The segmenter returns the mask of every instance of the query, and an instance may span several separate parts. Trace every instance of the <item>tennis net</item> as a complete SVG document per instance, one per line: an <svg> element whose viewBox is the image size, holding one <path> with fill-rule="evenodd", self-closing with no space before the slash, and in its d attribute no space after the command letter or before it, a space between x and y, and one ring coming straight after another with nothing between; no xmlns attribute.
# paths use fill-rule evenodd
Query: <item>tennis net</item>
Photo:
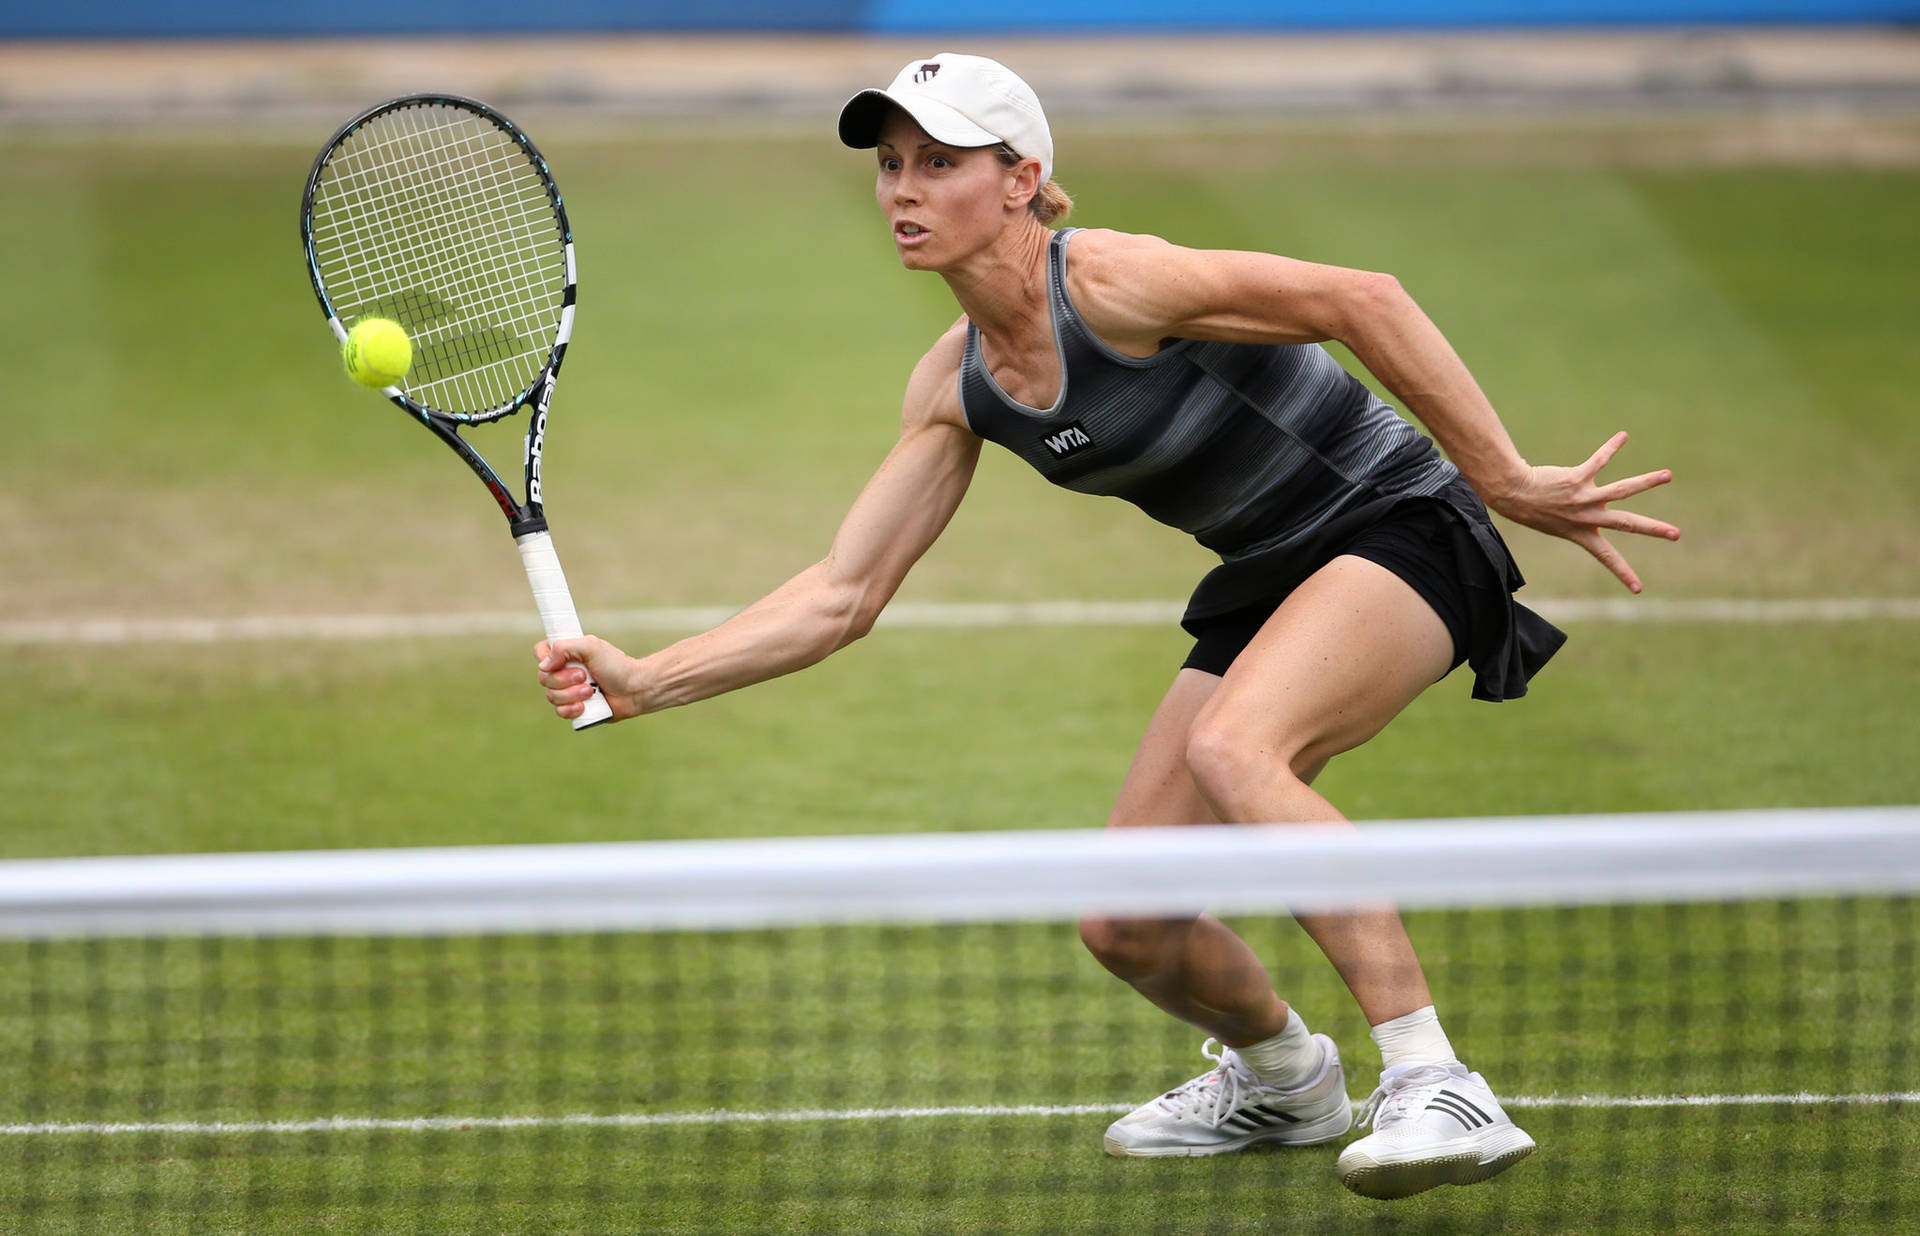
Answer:
<svg viewBox="0 0 1920 1236"><path fill-rule="evenodd" d="M1127 833L1015 833L31 861L0 864L0 1229L10 1232L1075 1232L1894 1231L1920 1211L1920 1061L1914 1052L1920 808L1387 823L1344 828L1193 828ZM1400 904L1454 1044L1541 1148L1495 1180L1384 1203L1346 1193L1333 1177L1340 1144L1199 1158L1115 1159L1101 1153L1108 1122L1207 1068L1200 1039L1102 970L1077 940L1078 917L1220 913L1249 940L1303 1018L1341 1044L1355 1101L1371 1091L1380 1062L1353 1001L1287 911Z"/></svg>

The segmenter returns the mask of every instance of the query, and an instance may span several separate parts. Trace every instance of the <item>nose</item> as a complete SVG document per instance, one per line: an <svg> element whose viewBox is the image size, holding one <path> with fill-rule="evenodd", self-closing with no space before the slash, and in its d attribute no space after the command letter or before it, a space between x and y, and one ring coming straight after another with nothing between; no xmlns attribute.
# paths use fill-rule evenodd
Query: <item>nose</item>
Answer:
<svg viewBox="0 0 1920 1236"><path fill-rule="evenodd" d="M903 205L917 202L921 200L917 178L912 171L904 169L894 177L892 197L895 202Z"/></svg>

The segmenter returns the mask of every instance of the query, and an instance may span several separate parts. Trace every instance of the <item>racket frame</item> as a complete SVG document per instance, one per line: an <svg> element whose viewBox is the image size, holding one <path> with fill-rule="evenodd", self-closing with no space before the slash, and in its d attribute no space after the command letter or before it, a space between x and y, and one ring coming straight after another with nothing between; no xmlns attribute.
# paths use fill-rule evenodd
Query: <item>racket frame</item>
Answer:
<svg viewBox="0 0 1920 1236"><path fill-rule="evenodd" d="M383 388L381 394L444 442L481 480L507 520L510 532L522 552L549 639L582 633L552 549L542 494L542 466L547 423L557 377L568 348L575 315L577 272L573 237L564 202L544 156L525 133L500 111L481 101L452 93L430 92L400 96L366 108L338 128L314 160L303 191L300 224L311 285L332 332L343 345L349 333L327 289L316 250L312 213L324 171L333 155L347 139L376 118L407 107L441 105L469 111L495 126L516 143L540 178L554 212L564 254L564 284L558 326L545 363L525 389L510 399L478 412L449 412L420 403L397 384ZM524 500L515 493L494 467L458 433L462 425L492 423L528 407L533 410L524 443ZM577 730L611 719L611 712L595 683L586 713L572 723ZM551 564L551 577L559 580L557 595L536 576L534 557Z"/></svg>
<svg viewBox="0 0 1920 1236"><path fill-rule="evenodd" d="M564 283L559 324L545 364L528 386L513 398L479 412L449 412L422 404L397 385L381 389L385 397L437 435L467 463L493 496L516 537L547 529L541 490L541 466L546 424L555 384L570 341L577 294L577 270L573 238L564 202L543 155L523 131L494 107L472 98L448 93L423 93L399 96L363 110L336 130L314 161L303 192L301 215L302 241L312 288L333 333L344 344L348 333L321 275L312 226L312 209L328 160L345 140L375 118L410 106L445 105L471 111L497 126L518 145L540 177L555 215L564 253ZM458 432L460 425L488 423L504 418L531 404L534 415L527 432L524 465L525 501L520 500L492 467Z"/></svg>

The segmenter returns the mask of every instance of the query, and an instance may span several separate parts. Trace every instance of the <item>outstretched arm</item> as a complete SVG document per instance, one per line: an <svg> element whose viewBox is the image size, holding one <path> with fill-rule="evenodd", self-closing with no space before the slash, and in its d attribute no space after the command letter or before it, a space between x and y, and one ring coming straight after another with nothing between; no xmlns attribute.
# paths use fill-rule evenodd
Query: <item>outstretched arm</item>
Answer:
<svg viewBox="0 0 1920 1236"><path fill-rule="evenodd" d="M1339 340L1424 424L1490 508L1519 523L1580 544L1635 593L1641 581L1604 532L1621 531L1673 540L1681 534L1670 524L1610 506L1672 480L1665 469L1602 485L1597 476L1627 438L1617 433L1583 464L1571 468L1531 466L1521 455L1479 385L1439 330L1393 277L1258 253L1183 249L1156 238L1093 231L1074 238L1076 264L1069 266L1071 289L1088 324L1117 347L1144 356L1170 337L1287 344Z"/></svg>
<svg viewBox="0 0 1920 1236"><path fill-rule="evenodd" d="M618 719L697 701L808 667L866 634L909 570L942 532L964 495L978 458L980 442L958 419L957 350L947 364L948 339L943 339L916 371L908 392L901 437L847 514L826 557L715 628L637 660L593 636L536 645L540 680L560 716L576 716L590 693L583 670L568 661L582 662L600 685Z"/></svg>

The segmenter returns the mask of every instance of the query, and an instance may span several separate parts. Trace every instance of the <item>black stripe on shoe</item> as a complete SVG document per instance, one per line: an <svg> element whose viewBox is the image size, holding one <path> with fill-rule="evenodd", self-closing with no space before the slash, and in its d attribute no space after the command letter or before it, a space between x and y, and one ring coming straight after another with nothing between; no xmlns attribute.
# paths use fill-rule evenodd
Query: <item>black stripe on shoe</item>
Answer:
<svg viewBox="0 0 1920 1236"><path fill-rule="evenodd" d="M1253 1108L1248 1110L1272 1117L1281 1122L1289 1124L1299 1123L1302 1118L1291 1113L1272 1107L1262 1106Z"/></svg>
<svg viewBox="0 0 1920 1236"><path fill-rule="evenodd" d="M1478 1128L1490 1122L1476 1116L1456 1101L1454 1096L1447 1092L1440 1092L1427 1105L1426 1111L1438 1110L1452 1116L1470 1131Z"/></svg>
<svg viewBox="0 0 1920 1236"><path fill-rule="evenodd" d="M1461 1104L1478 1116L1483 1121L1490 1124L1493 1120L1485 1112L1464 1095L1448 1091L1439 1092Z"/></svg>

